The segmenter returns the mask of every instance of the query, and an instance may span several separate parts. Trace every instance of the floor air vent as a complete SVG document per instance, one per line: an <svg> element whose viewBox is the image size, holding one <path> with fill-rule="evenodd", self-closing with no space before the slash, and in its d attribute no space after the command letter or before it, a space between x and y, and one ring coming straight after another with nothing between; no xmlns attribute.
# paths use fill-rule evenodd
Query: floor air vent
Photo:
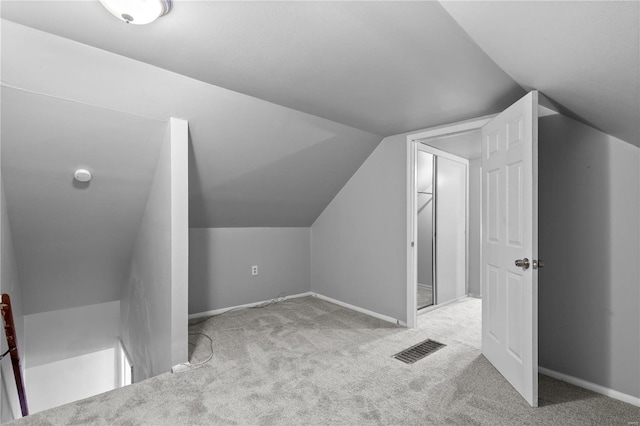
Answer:
<svg viewBox="0 0 640 426"><path fill-rule="evenodd" d="M392 356L395 358L403 362L408 364L412 364L421 359L447 345L443 344L435 341L428 339Z"/></svg>

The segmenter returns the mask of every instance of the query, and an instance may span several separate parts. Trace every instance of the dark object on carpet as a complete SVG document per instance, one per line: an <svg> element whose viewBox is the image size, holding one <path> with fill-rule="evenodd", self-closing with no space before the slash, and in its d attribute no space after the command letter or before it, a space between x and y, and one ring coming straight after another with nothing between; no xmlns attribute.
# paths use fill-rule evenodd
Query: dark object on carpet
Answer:
<svg viewBox="0 0 640 426"><path fill-rule="evenodd" d="M411 347L397 354L392 357L408 364L412 364L432 353L446 346L446 345L435 341L428 339Z"/></svg>

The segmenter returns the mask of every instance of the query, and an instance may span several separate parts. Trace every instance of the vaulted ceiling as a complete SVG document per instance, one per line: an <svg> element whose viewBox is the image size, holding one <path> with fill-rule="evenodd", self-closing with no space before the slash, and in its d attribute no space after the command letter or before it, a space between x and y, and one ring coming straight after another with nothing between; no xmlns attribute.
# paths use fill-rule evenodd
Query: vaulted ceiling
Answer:
<svg viewBox="0 0 640 426"><path fill-rule="evenodd" d="M2 174L23 298L23 310L25 314L118 300L120 296L120 285L127 277L130 259L156 166L166 127L163 122L3 87L2 92ZM84 184L74 181L73 174L77 168L89 168L94 174L91 182Z"/></svg>
<svg viewBox="0 0 640 426"><path fill-rule="evenodd" d="M86 210L92 213L77 219L91 231L86 241L101 241L105 263L121 264L117 253L128 251L141 209L135 200L146 200L147 177L123 186L121 170L147 170L170 116L189 120L191 152L190 167L190 223L191 227L309 226L385 136L499 112L532 88L541 89L563 112L639 147L639 91L638 2L353 2L306 2L176 1L170 14L147 26L128 25L112 17L97 1L6 1L2 1L2 171L21 270L34 267L29 255L44 257L41 238L64 242L61 264L95 248L55 234L69 226L65 221ZM69 171L83 162L97 170L91 193L71 187ZM128 205L116 215L107 201L118 192ZM31 270L32 282L44 280L49 263L43 262L41 271ZM57 281L87 281L77 268L77 276L58 276ZM27 312L47 310L35 298ZM111 234L107 225L116 219L122 229ZM103 302L83 300L81 287L74 305ZM88 135L100 135L91 146ZM111 276L113 291L119 278Z"/></svg>
<svg viewBox="0 0 640 426"><path fill-rule="evenodd" d="M522 89L483 52L454 21L438 2L294 2L195 1L175 2L171 13L147 26L128 25L114 18L97 2L30 1L26 2L7 1L2 8L2 15L7 19L163 68L212 84L384 136L490 113L504 108L523 93Z"/></svg>
<svg viewBox="0 0 640 426"><path fill-rule="evenodd" d="M636 146L640 145L640 1L524 1L510 2L474 1L468 2L448 1L441 4L480 47L505 71L526 90L537 89L556 103L562 113Z"/></svg>
<svg viewBox="0 0 640 426"><path fill-rule="evenodd" d="M153 172L158 154L152 148L161 143L170 116L189 119L191 152L190 177L190 223L192 227L309 226L380 141L380 136L221 88L133 60L4 20L2 24L2 171L19 272L26 293L24 310L26 314L117 300L151 181L136 181L140 170ZM91 168L95 176L87 189L72 187L72 171L79 167Z"/></svg>

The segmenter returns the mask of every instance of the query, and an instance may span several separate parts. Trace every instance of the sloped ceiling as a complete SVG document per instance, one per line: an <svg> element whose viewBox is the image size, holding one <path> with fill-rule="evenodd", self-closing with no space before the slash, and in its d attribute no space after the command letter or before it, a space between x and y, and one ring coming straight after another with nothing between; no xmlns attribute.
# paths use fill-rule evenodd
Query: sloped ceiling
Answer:
<svg viewBox="0 0 640 426"><path fill-rule="evenodd" d="M2 16L6 19L116 53L206 82L383 136L493 113L505 108L523 94L522 89L486 56L437 2L322 2L176 1L170 14L147 26L129 25L112 17L97 1L3 1Z"/></svg>
<svg viewBox="0 0 640 426"><path fill-rule="evenodd" d="M380 136L214 86L111 53L3 20L2 25L2 170L20 277L25 289L25 314L118 300L158 155L152 148L161 144L169 117L188 118L192 148L190 170L190 226L308 226L381 140ZM95 177L89 188L81 190L72 186L72 170L83 166L95 170Z"/></svg>
<svg viewBox="0 0 640 426"><path fill-rule="evenodd" d="M4 20L2 43L2 79L4 85L138 116L165 121L172 116L188 119L192 150L190 170L190 223L191 227L309 226L352 174L381 140L379 136L227 90L114 54L9 22Z"/></svg>
<svg viewBox="0 0 640 426"><path fill-rule="evenodd" d="M23 312L27 314L119 300L120 288L128 273L130 259L156 166L167 123L2 87L2 174L23 297ZM80 184L72 179L76 168L88 168L94 176L89 184Z"/></svg>
<svg viewBox="0 0 640 426"><path fill-rule="evenodd" d="M32 296L27 313L113 300L121 268L136 232L155 150L170 116L189 120L191 149L190 180L190 223L191 227L309 226L385 136L498 112L525 94L520 85L538 88L577 117L628 141L637 138L637 79L637 52L631 52L630 34L637 37L630 6L619 12L542 3L489 5L445 6L471 36L437 2L175 2L172 13L147 26L128 25L113 18L97 1L2 1L2 101L2 165L21 278L35 285L24 291ZM90 193L71 186L70 168L84 161L106 172L97 174ZM72 298L56 302L54 291L63 289ZM131 187L121 177L142 167L142 176L129 176ZM93 134L99 139L101 148L86 144ZM597 14L604 16L604 22L594 22ZM111 233L109 224L122 228Z"/></svg>
<svg viewBox="0 0 640 426"><path fill-rule="evenodd" d="M3 84L164 121L171 115L189 120L193 150L190 186L190 219L192 227L309 226L385 135L501 111L524 92L477 47L437 2L175 2L172 13L147 26L128 25L114 18L97 1L3 1L2 17L64 38L58 38L4 21L9 33L3 39ZM291 108L282 107L237 93L244 92ZM133 61L106 52L110 51L140 61Z"/></svg>
<svg viewBox="0 0 640 426"><path fill-rule="evenodd" d="M484 51L517 82L527 89L538 89L558 105L563 113L636 146L640 146L640 1L581 1L467 2L447 1L442 3L445 8Z"/></svg>

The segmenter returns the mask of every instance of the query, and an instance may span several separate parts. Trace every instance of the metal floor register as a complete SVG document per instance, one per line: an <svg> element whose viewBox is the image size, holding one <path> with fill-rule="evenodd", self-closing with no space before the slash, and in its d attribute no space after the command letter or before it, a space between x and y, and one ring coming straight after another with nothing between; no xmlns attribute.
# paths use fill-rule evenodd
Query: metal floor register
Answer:
<svg viewBox="0 0 640 426"><path fill-rule="evenodd" d="M392 356L399 360L408 364L412 364L419 360L436 351L446 346L446 345L435 341L428 339L411 347Z"/></svg>

